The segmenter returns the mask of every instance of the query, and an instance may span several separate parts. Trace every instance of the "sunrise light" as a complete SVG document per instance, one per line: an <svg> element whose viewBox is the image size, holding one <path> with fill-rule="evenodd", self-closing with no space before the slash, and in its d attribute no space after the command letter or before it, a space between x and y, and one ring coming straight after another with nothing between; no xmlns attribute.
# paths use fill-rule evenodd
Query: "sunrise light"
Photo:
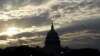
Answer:
<svg viewBox="0 0 100 56"><path fill-rule="evenodd" d="M19 28L15 27L8 27L6 31L4 33L3 31L1 35L4 34L5 35L12 36L19 33L20 29L19 31Z"/></svg>

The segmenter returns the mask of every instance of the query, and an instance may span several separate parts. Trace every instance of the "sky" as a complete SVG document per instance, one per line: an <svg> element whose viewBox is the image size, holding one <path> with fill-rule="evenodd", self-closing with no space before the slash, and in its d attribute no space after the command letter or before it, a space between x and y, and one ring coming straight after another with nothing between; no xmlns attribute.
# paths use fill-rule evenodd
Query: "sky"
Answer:
<svg viewBox="0 0 100 56"><path fill-rule="evenodd" d="M45 38L47 33L50 29L52 21L54 22L55 29L58 33L61 41L61 45L64 47L67 46L71 48L96 48L100 49L100 29L100 0L0 0L0 47L3 48L11 46L27 45L32 46L36 46L38 45L43 47L44 45Z"/></svg>

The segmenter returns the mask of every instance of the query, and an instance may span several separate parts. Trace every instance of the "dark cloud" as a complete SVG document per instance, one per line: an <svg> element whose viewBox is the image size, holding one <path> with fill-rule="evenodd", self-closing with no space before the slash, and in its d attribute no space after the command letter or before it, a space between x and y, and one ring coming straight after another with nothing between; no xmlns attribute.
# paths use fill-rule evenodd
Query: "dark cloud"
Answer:
<svg viewBox="0 0 100 56"><path fill-rule="evenodd" d="M6 0L0 0L0 9L3 9L4 5L4 4Z"/></svg>
<svg viewBox="0 0 100 56"><path fill-rule="evenodd" d="M93 6L93 8L96 7L100 7L100 0L94 0L96 1L92 0L90 1L86 0L88 1L84 1L79 4L81 6L88 6L92 8Z"/></svg>
<svg viewBox="0 0 100 56"><path fill-rule="evenodd" d="M46 17L36 16L34 17L27 18L21 19L15 19L7 21L8 26L9 25L13 25L13 24L17 26L18 27L23 27L28 28L34 26L41 26L45 24L45 25L48 24L49 24L50 20Z"/></svg>
<svg viewBox="0 0 100 56"><path fill-rule="evenodd" d="M48 17L48 13L44 13L38 16L31 17L27 17L22 19L15 19L7 21L8 26L9 25L14 24L18 26L19 27L26 27L26 28L34 26L39 26L48 25L50 23L50 19Z"/></svg>
<svg viewBox="0 0 100 56"><path fill-rule="evenodd" d="M20 45L27 44L28 44L28 41L26 40L18 40L18 42Z"/></svg>
<svg viewBox="0 0 100 56"><path fill-rule="evenodd" d="M99 28L100 30L100 18L95 18L93 19L89 19L77 22L72 22L72 24L63 28L59 29L58 30L59 33L64 34L64 33L77 32L87 30L89 30L91 32L100 32Z"/></svg>
<svg viewBox="0 0 100 56"><path fill-rule="evenodd" d="M32 37L33 35L33 33L29 32L23 32L25 33L21 33L14 36L19 38L23 37Z"/></svg>
<svg viewBox="0 0 100 56"><path fill-rule="evenodd" d="M46 35L47 31L43 31L45 32L34 32L36 33L30 32L25 32L17 34L12 37L15 37L20 38L24 37L28 38L26 37L34 37L35 36L41 38L41 37Z"/></svg>
<svg viewBox="0 0 100 56"><path fill-rule="evenodd" d="M6 22L4 21L0 21L0 32L4 31L4 29L6 26Z"/></svg>
<svg viewBox="0 0 100 56"><path fill-rule="evenodd" d="M40 5L48 2L50 0L32 0L31 2L35 5Z"/></svg>
<svg viewBox="0 0 100 56"><path fill-rule="evenodd" d="M10 36L5 35L1 35L3 36L0 36L0 40L5 40Z"/></svg>
<svg viewBox="0 0 100 56"><path fill-rule="evenodd" d="M51 21L51 18L50 20L48 12L45 12L37 16L25 17L21 19L13 19L6 21L0 21L1 29L0 30L1 30L7 26L5 25L9 26L13 26L13 25L18 27L25 28L29 28L33 26L42 26L49 25Z"/></svg>
<svg viewBox="0 0 100 56"><path fill-rule="evenodd" d="M61 36L62 43L65 47L66 45L72 48L88 48L86 47L91 48L99 48L100 50L100 45L99 44L100 40L100 36L97 34L100 34L100 18L98 17L91 17L91 18L86 20L74 22L69 26L65 26L67 27L61 29L57 29L58 33L62 35L62 37L64 35L67 35L65 36L64 37L64 39L63 38L63 37L62 38ZM73 33L77 32L81 32L79 31L84 32L85 30L89 30L89 31L82 35L79 33L74 35ZM72 35L68 35L66 34L69 33L71 34L72 32ZM64 43L63 39L64 40L66 40Z"/></svg>
<svg viewBox="0 0 100 56"><path fill-rule="evenodd" d="M66 45L72 48L96 48L100 49L100 45L99 44L100 40L100 36L94 36L90 35L92 36L86 36L88 35L84 36L86 35L82 36L75 36L77 37L73 36L75 38L72 38L72 41L69 41L63 42L63 45L67 46ZM94 37L94 38L93 39L93 37ZM70 39L71 39L71 38L70 37ZM63 40L62 39L62 41L63 41Z"/></svg>

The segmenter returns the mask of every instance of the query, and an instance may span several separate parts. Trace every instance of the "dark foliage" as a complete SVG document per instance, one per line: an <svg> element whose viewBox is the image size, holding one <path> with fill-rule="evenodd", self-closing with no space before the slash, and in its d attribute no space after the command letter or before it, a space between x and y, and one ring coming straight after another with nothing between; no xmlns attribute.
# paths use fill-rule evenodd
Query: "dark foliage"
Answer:
<svg viewBox="0 0 100 56"><path fill-rule="evenodd" d="M19 46L15 47L8 47L4 49L0 49L0 56L55 56L51 54L46 55L48 54L45 54L43 48L38 47L32 48L34 47L24 46ZM63 51L61 52L61 56L100 56L100 51L97 49L92 49L88 48L82 49L75 49L63 48Z"/></svg>

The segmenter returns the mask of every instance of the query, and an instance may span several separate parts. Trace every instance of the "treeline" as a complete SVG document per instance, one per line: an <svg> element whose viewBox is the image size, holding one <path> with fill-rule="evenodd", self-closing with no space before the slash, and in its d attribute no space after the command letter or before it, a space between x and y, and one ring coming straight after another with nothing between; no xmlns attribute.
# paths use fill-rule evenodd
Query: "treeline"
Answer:
<svg viewBox="0 0 100 56"><path fill-rule="evenodd" d="M37 47L21 46L16 46L18 47L9 47L2 49L0 49L0 56L54 56L51 54L48 55L41 51L43 51L43 48ZM88 48L82 49L70 49L66 47L65 49L64 47L62 53L61 51L61 56L100 56L100 51L97 49L92 49Z"/></svg>

